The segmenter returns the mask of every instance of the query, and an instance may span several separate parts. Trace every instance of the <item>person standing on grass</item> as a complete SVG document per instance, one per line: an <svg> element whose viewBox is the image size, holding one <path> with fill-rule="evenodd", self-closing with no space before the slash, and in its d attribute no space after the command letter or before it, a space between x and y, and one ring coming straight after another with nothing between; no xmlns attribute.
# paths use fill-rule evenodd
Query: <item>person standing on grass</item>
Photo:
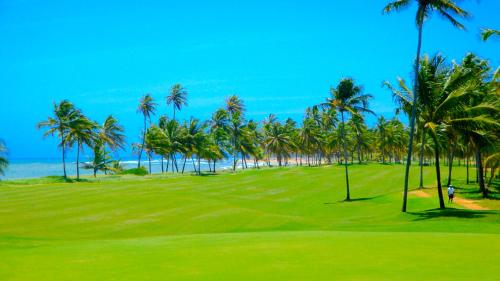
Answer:
<svg viewBox="0 0 500 281"><path fill-rule="evenodd" d="M455 190L453 186L451 185L450 184L447 190L448 191L448 195L449 201L447 202L451 203L453 202L454 194Z"/></svg>

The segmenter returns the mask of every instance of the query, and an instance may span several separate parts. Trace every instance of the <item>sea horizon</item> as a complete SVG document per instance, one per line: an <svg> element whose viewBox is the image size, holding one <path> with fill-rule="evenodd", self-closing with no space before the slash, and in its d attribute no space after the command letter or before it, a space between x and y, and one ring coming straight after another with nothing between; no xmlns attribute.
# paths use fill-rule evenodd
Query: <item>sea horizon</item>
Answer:
<svg viewBox="0 0 500 281"><path fill-rule="evenodd" d="M5 171L5 175L0 175L0 180L12 180L36 178L51 176L63 176L63 165L60 157L21 157L10 159L9 165ZM120 160L120 162L125 169L129 169L137 167L137 158L128 157ZM76 161L66 159L66 170L69 177L76 177ZM151 159L151 173L162 173L161 159ZM232 159L225 159L216 163L216 169L225 170L232 168ZM83 159L80 162L80 175L86 176L93 175L93 170L81 168L84 163L91 161L91 159ZM191 159L187 159L185 168L185 172L189 172L194 171L193 165ZM200 161L202 171L209 169L207 160ZM179 171L181 171L184 159L182 158L176 158ZM143 157L141 160L141 165L148 169L148 159ZM168 161L164 160L164 168L166 171ZM105 174L99 170L98 175ZM248 166L253 166L253 163L248 163ZM172 172L170 165L168 170Z"/></svg>

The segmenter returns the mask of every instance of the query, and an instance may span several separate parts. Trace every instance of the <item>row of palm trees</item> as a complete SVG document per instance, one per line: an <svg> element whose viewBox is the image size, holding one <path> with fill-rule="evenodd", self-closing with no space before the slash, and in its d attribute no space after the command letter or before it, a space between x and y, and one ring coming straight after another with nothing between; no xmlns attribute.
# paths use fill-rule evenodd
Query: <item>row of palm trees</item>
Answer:
<svg viewBox="0 0 500 281"><path fill-rule="evenodd" d="M423 27L426 20L428 20L433 14L437 14L449 22L458 29L465 30L465 26L457 19L466 19L470 17L469 13L460 7L452 0L396 0L388 3L383 9L383 13L399 12L414 3L417 5L417 9L415 19L418 37L417 42L417 50L414 65L414 70L413 89L409 97L412 101L407 112L409 117L410 130L409 141L407 152L407 161L405 173L402 212L406 212L408 188L409 170L412 157L412 151L415 128L415 124L417 121L418 107L422 99L426 99L424 96L426 92L420 92L423 88L420 83L420 65ZM500 34L498 30L490 29L482 29L481 36L485 42L490 36ZM439 176L439 171L437 172L440 203L440 207L444 208L440 186ZM426 135L425 131L421 135L424 140ZM486 189L482 188L484 196L486 196ZM423 152L421 149L420 162L421 162ZM439 151L436 146L436 154L439 155ZM437 162L437 168L440 164ZM478 157L480 161L482 157ZM422 178L422 170L420 173ZM422 187L422 179L420 184Z"/></svg>
<svg viewBox="0 0 500 281"><path fill-rule="evenodd" d="M353 79L346 78L341 80L337 86L330 89L331 95L325 102L306 109L305 115L300 126L292 118L281 122L272 114L260 124L252 120L246 121L244 103L236 96L230 96L223 107L214 112L211 119L203 122L194 118L180 123L163 115L155 125L151 121L151 116L156 110L156 104L149 94L141 99L139 110L150 123L150 127L145 126L143 144L134 144L138 151L145 150L150 161L155 155L161 156L162 172L165 158L172 172L184 172L187 159L191 161L195 172L201 174L201 159L207 160L210 173L215 171L215 162L232 157L234 171L239 163L243 169L248 167L249 160L258 169L260 161L270 165L274 158L278 166L287 165L293 162L297 165L319 165L336 161L345 165L346 189L346 200L350 200L348 162L353 163L355 154L359 163L368 159L373 160L373 155L382 162L403 162L409 139L409 130L397 119L386 120L382 115L374 128L369 128L364 121L367 114L374 114L367 105L372 95L364 94L362 87L356 85ZM494 161L498 143L498 96L495 91L497 78L487 79L490 72L487 62L469 53L460 64L448 65L441 55L431 58L425 55L419 68L419 83L422 105L418 106L418 119L416 132L420 142L412 141L412 147L418 147L421 170L426 163L433 162L436 166L439 193L441 193L440 160L444 159L448 166L448 184L451 184L453 164L457 157L470 165L470 153L459 149L465 146L480 152L475 154L478 165L478 181L482 192L486 196L481 154L487 153ZM403 80L399 79L399 87L394 87L388 82L383 83L393 92L397 106L395 112L403 112L410 117L413 105L412 92ZM172 88L171 95L181 88L183 93L181 100L167 97L167 104L174 104L174 112L187 104L187 92L177 84ZM458 139L470 142L459 147ZM181 155L182 167L177 162L177 155ZM496 166L489 164L493 176ZM440 206L444 206L442 196L440 196ZM419 184L423 186L423 172ZM443 157L442 150L447 152Z"/></svg>
<svg viewBox="0 0 500 281"><path fill-rule="evenodd" d="M124 149L125 141L124 129L112 115L108 116L102 125L101 125L85 116L81 110L77 108L67 99L53 105L53 116L49 117L45 120L37 124L37 129L46 129L43 136L56 136L60 139L58 145L62 152L63 173L65 178L67 178L66 165L66 154L69 149L76 147L76 163L77 179L80 179L80 154L86 146L90 148L94 151L94 158L92 162L85 164L84 168L93 169L95 176L98 170L110 171L113 161L110 160L109 152Z"/></svg>
<svg viewBox="0 0 500 281"><path fill-rule="evenodd" d="M418 83L419 100L415 101L413 93L402 78L398 78L398 86L394 87L388 82L384 83L392 92L399 109L411 118L412 112L416 110L416 132L420 140L418 144L420 169L420 187L423 187L422 172L424 156L430 152L434 154L434 161L436 168L436 176L440 207L444 209L444 202L441 189L441 178L440 163L443 153L448 164L448 180L447 185L451 185L453 163L456 157L460 155L469 164L469 159L473 154L477 165L478 183L483 196L487 197L487 190L484 180L484 155L495 158L499 151L500 135L500 94L498 86L499 72L498 68L492 75L488 62L479 58L473 54L467 54L460 63L449 64L442 55L438 54L432 57L424 56L420 61L420 65L417 77ZM494 162L488 161L488 167L491 168L492 178L496 169Z"/></svg>

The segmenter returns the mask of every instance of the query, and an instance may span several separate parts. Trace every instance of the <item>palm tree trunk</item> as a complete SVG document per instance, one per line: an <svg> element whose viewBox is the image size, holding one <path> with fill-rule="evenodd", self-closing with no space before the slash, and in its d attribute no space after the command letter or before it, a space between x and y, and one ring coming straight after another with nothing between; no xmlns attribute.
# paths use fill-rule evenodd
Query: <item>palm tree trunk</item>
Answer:
<svg viewBox="0 0 500 281"><path fill-rule="evenodd" d="M164 158L162 154L161 156L161 168L163 174L164 172Z"/></svg>
<svg viewBox="0 0 500 281"><path fill-rule="evenodd" d="M466 183L469 184L469 155L467 154L466 159ZM467 152L468 154L468 149L467 147Z"/></svg>
<svg viewBox="0 0 500 281"><path fill-rule="evenodd" d="M487 197L487 190L485 186L484 180L483 167L482 163L480 147L477 144L476 147L476 159L478 171L478 180L480 191L481 191L483 195L483 199Z"/></svg>
<svg viewBox="0 0 500 281"><path fill-rule="evenodd" d="M64 177L66 180L67 176L66 168L65 155L65 144L63 141L62 148L62 155L63 169Z"/></svg>
<svg viewBox="0 0 500 281"><path fill-rule="evenodd" d="M357 146L358 160L358 164L361 164L362 160L361 162L361 149L359 141L358 140Z"/></svg>
<svg viewBox="0 0 500 281"><path fill-rule="evenodd" d="M149 170L149 174L151 174L151 157L148 153L148 162Z"/></svg>
<svg viewBox="0 0 500 281"><path fill-rule="evenodd" d="M173 166L175 165L176 172L178 173L179 171L178 167L175 152L173 155L172 153L173 162Z"/></svg>
<svg viewBox="0 0 500 281"><path fill-rule="evenodd" d="M454 149L453 144L450 148L451 151L450 151L448 167L448 179L447 186L450 186L451 184L452 171L454 155Z"/></svg>
<svg viewBox="0 0 500 281"><path fill-rule="evenodd" d="M410 120L410 132L406 164L405 171L404 187L402 212L406 212L407 204L408 183L409 179L409 173L411 162L415 125L417 102L418 78L419 69L420 65L420 55L422 39L422 30L423 24L418 25L418 37L417 52L415 62L414 72L415 78L414 77L413 99L412 110ZM444 207L444 200L443 202L443 209ZM439 195L442 197L442 194ZM438 184L440 185L440 181Z"/></svg>
<svg viewBox="0 0 500 281"><path fill-rule="evenodd" d="M197 171L195 162L193 156L191 156L191 158L193 166L195 173L199 173Z"/></svg>
<svg viewBox="0 0 500 281"><path fill-rule="evenodd" d="M423 165L424 151L425 133L425 129L422 125L422 135L421 139L420 156L419 162L420 168L419 185L419 189L422 189L423 187Z"/></svg>
<svg viewBox="0 0 500 281"><path fill-rule="evenodd" d="M197 157L198 163L198 175L201 175L201 168L200 159L201 159L198 155Z"/></svg>
<svg viewBox="0 0 500 281"><path fill-rule="evenodd" d="M182 170L182 175L184 172L187 159L187 157L185 154L184 158Z"/></svg>
<svg viewBox="0 0 500 281"><path fill-rule="evenodd" d="M345 112L341 111L342 122L341 126L341 132L343 141L344 155L345 172L346 184L346 201L350 201L349 179L348 176L348 159L347 146L345 136L345 131L344 133L345 127L344 129L345 124L344 117L344 113Z"/></svg>
<svg viewBox="0 0 500 281"><path fill-rule="evenodd" d="M213 172L215 175L216 171L216 159L214 159L213 162Z"/></svg>
<svg viewBox="0 0 500 281"><path fill-rule="evenodd" d="M77 175L77 179L79 179L79 160L80 148L81 144L80 146L80 141L78 141L77 144L77 157L76 161Z"/></svg>
<svg viewBox="0 0 500 281"><path fill-rule="evenodd" d="M440 209L444 209L445 208L443 196L442 191L441 182L440 165L439 160L440 162L440 157L438 145L439 145L438 142L437 138L434 136L433 138L435 146L435 156L436 166L435 164L436 169L436 173L437 185L439 200Z"/></svg>
<svg viewBox="0 0 500 281"><path fill-rule="evenodd" d="M138 164L137 168L140 168L141 160L142 155L144 146L145 144L146 126L146 116L144 116L144 128L142 140L142 144L140 150L138 158Z"/></svg>

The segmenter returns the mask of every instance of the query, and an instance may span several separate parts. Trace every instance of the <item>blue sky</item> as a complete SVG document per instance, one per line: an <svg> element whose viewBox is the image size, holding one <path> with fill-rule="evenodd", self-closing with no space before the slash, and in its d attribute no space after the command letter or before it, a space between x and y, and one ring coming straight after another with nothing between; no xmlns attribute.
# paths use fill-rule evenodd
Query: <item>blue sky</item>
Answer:
<svg viewBox="0 0 500 281"><path fill-rule="evenodd" d="M414 23L415 6L399 14L381 15L385 0L361 1L147 1L15 1L1 0L0 5L0 96L0 137L6 141L12 158L39 157L59 157L55 139L42 139L42 132L35 130L36 123L51 114L52 102L68 98L91 118L101 123L108 114L114 114L126 128L129 143L137 141L142 119L136 112L137 100L145 93L150 93L159 101L159 114L171 114L171 108L166 107L164 98L172 84L181 83L189 92L189 106L176 116L184 119L193 116L204 119L223 104L225 96L238 94L247 103L247 117L260 120L274 112L281 120L289 116L300 120L305 107L321 102L329 93L329 87L345 76L352 77L374 96L371 106L377 113L389 117L393 115L393 104L388 91L380 87L383 80L394 81L398 75L409 79L416 43L416 29ZM486 43L479 40L479 27L500 28L500 1L461 1L462 6L474 15L466 22L467 32L456 30L437 15L427 22L424 29L423 52L432 54L439 51L450 59L459 59L469 50L489 60L494 67L499 66L498 37Z"/></svg>

